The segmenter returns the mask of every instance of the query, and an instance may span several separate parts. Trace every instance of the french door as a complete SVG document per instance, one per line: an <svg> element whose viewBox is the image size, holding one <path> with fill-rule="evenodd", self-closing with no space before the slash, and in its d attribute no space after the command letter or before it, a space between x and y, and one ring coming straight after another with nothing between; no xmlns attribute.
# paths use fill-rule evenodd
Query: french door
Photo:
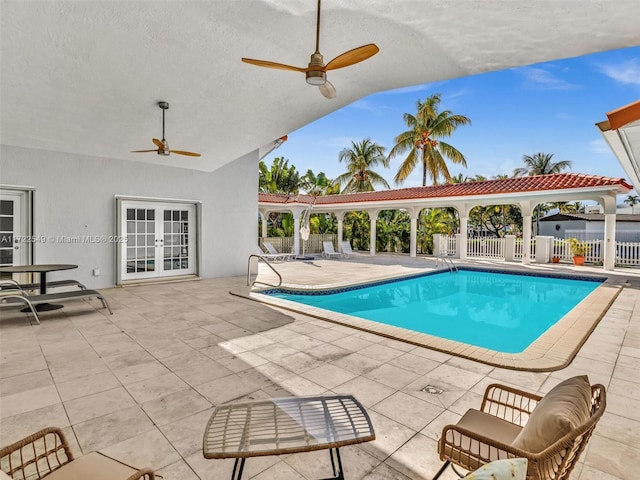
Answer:
<svg viewBox="0 0 640 480"><path fill-rule="evenodd" d="M33 239L28 236L29 228L28 230L29 222L27 216L28 209L27 206L27 192L22 191L2 190L0 193L0 266L8 266L28 264L31 246ZM7 276L11 277L10 273Z"/></svg>
<svg viewBox="0 0 640 480"><path fill-rule="evenodd" d="M189 204L131 201L122 201L120 214L121 222L120 230L122 238L120 244L120 272L122 280L130 280L193 274L196 272L196 258L195 205Z"/></svg>

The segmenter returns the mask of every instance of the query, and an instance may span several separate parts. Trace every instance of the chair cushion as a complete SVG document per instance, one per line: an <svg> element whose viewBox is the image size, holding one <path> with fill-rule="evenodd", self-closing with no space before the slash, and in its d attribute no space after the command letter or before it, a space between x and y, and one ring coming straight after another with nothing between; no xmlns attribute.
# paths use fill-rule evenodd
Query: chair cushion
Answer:
<svg viewBox="0 0 640 480"><path fill-rule="evenodd" d="M463 480L525 480L526 478L528 460L524 458L514 458L494 461L483 466L477 470L465 476Z"/></svg>
<svg viewBox="0 0 640 480"><path fill-rule="evenodd" d="M527 423L513 442L511 446L533 453L541 452L571 431L584 423L590 418L591 396L591 389L588 377L584 375L570 378L557 385L546 395L540 401L531 414Z"/></svg>
<svg viewBox="0 0 640 480"><path fill-rule="evenodd" d="M125 480L138 471L138 470L97 452L91 452L74 460L48 475L45 479L50 480Z"/></svg>

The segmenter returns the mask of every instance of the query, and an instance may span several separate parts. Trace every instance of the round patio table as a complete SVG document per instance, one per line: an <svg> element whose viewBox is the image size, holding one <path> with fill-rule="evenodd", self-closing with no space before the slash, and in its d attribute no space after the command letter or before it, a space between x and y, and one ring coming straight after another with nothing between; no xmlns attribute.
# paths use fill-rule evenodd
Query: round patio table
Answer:
<svg viewBox="0 0 640 480"><path fill-rule="evenodd" d="M78 265L70 264L35 264L31 265L20 265L5 267L0 267L0 273L40 273L40 294L46 294L46 276L48 272L67 270L78 268ZM47 311L59 309L64 305L44 303L38 305L35 307L38 312L43 311ZM31 310L27 308L20 310L28 313Z"/></svg>

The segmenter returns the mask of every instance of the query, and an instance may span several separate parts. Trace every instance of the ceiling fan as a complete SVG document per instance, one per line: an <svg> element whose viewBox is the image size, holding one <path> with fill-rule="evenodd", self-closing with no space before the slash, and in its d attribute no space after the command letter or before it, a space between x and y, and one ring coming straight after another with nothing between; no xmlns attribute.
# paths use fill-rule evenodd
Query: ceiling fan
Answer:
<svg viewBox="0 0 640 480"><path fill-rule="evenodd" d="M189 156L199 157L201 154L193 152L178 150L174 150L170 149L168 144L165 138L165 112L169 107L169 103L164 101L159 101L158 105L162 110L162 141L155 138L152 139L153 143L158 147L157 149L132 151L132 153L157 152L158 155L163 155L168 156L172 153Z"/></svg>
<svg viewBox="0 0 640 480"><path fill-rule="evenodd" d="M336 98L336 93L335 87L327 80L327 71L341 68L353 65L363 61L378 53L379 49L375 44L368 44L348 51L336 57L325 65L322 55L319 50L320 16L321 0L318 0L316 38L316 45L315 52L311 55L309 64L306 68L266 61L246 58L242 58L243 62L263 67L295 71L305 73L307 83L317 86L322 94L327 98Z"/></svg>

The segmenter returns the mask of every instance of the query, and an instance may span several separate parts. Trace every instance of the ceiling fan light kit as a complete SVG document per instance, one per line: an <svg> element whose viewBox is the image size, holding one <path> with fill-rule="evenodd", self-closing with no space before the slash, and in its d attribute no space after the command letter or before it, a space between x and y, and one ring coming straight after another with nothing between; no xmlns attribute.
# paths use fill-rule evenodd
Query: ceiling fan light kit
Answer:
<svg viewBox="0 0 640 480"><path fill-rule="evenodd" d="M379 49L375 44L368 44L348 51L336 57L325 65L322 55L319 50L320 17L321 5L321 0L318 0L316 36L316 45L315 52L311 55L309 65L305 68L299 67L267 61L244 58L241 59L243 62L262 67L294 71L305 73L306 82L311 85L318 86L321 93L327 98L336 98L336 89L327 79L326 71L350 66L363 61L378 53Z"/></svg>
<svg viewBox="0 0 640 480"><path fill-rule="evenodd" d="M165 138L165 112L169 107L169 103L165 101L161 101L157 104L162 110L162 140L157 139L153 137L152 142L159 148L150 150L140 150L130 152L132 153L136 153L157 152L158 155L168 156L172 153L189 156L199 157L201 154L193 152L178 150L171 150Z"/></svg>

